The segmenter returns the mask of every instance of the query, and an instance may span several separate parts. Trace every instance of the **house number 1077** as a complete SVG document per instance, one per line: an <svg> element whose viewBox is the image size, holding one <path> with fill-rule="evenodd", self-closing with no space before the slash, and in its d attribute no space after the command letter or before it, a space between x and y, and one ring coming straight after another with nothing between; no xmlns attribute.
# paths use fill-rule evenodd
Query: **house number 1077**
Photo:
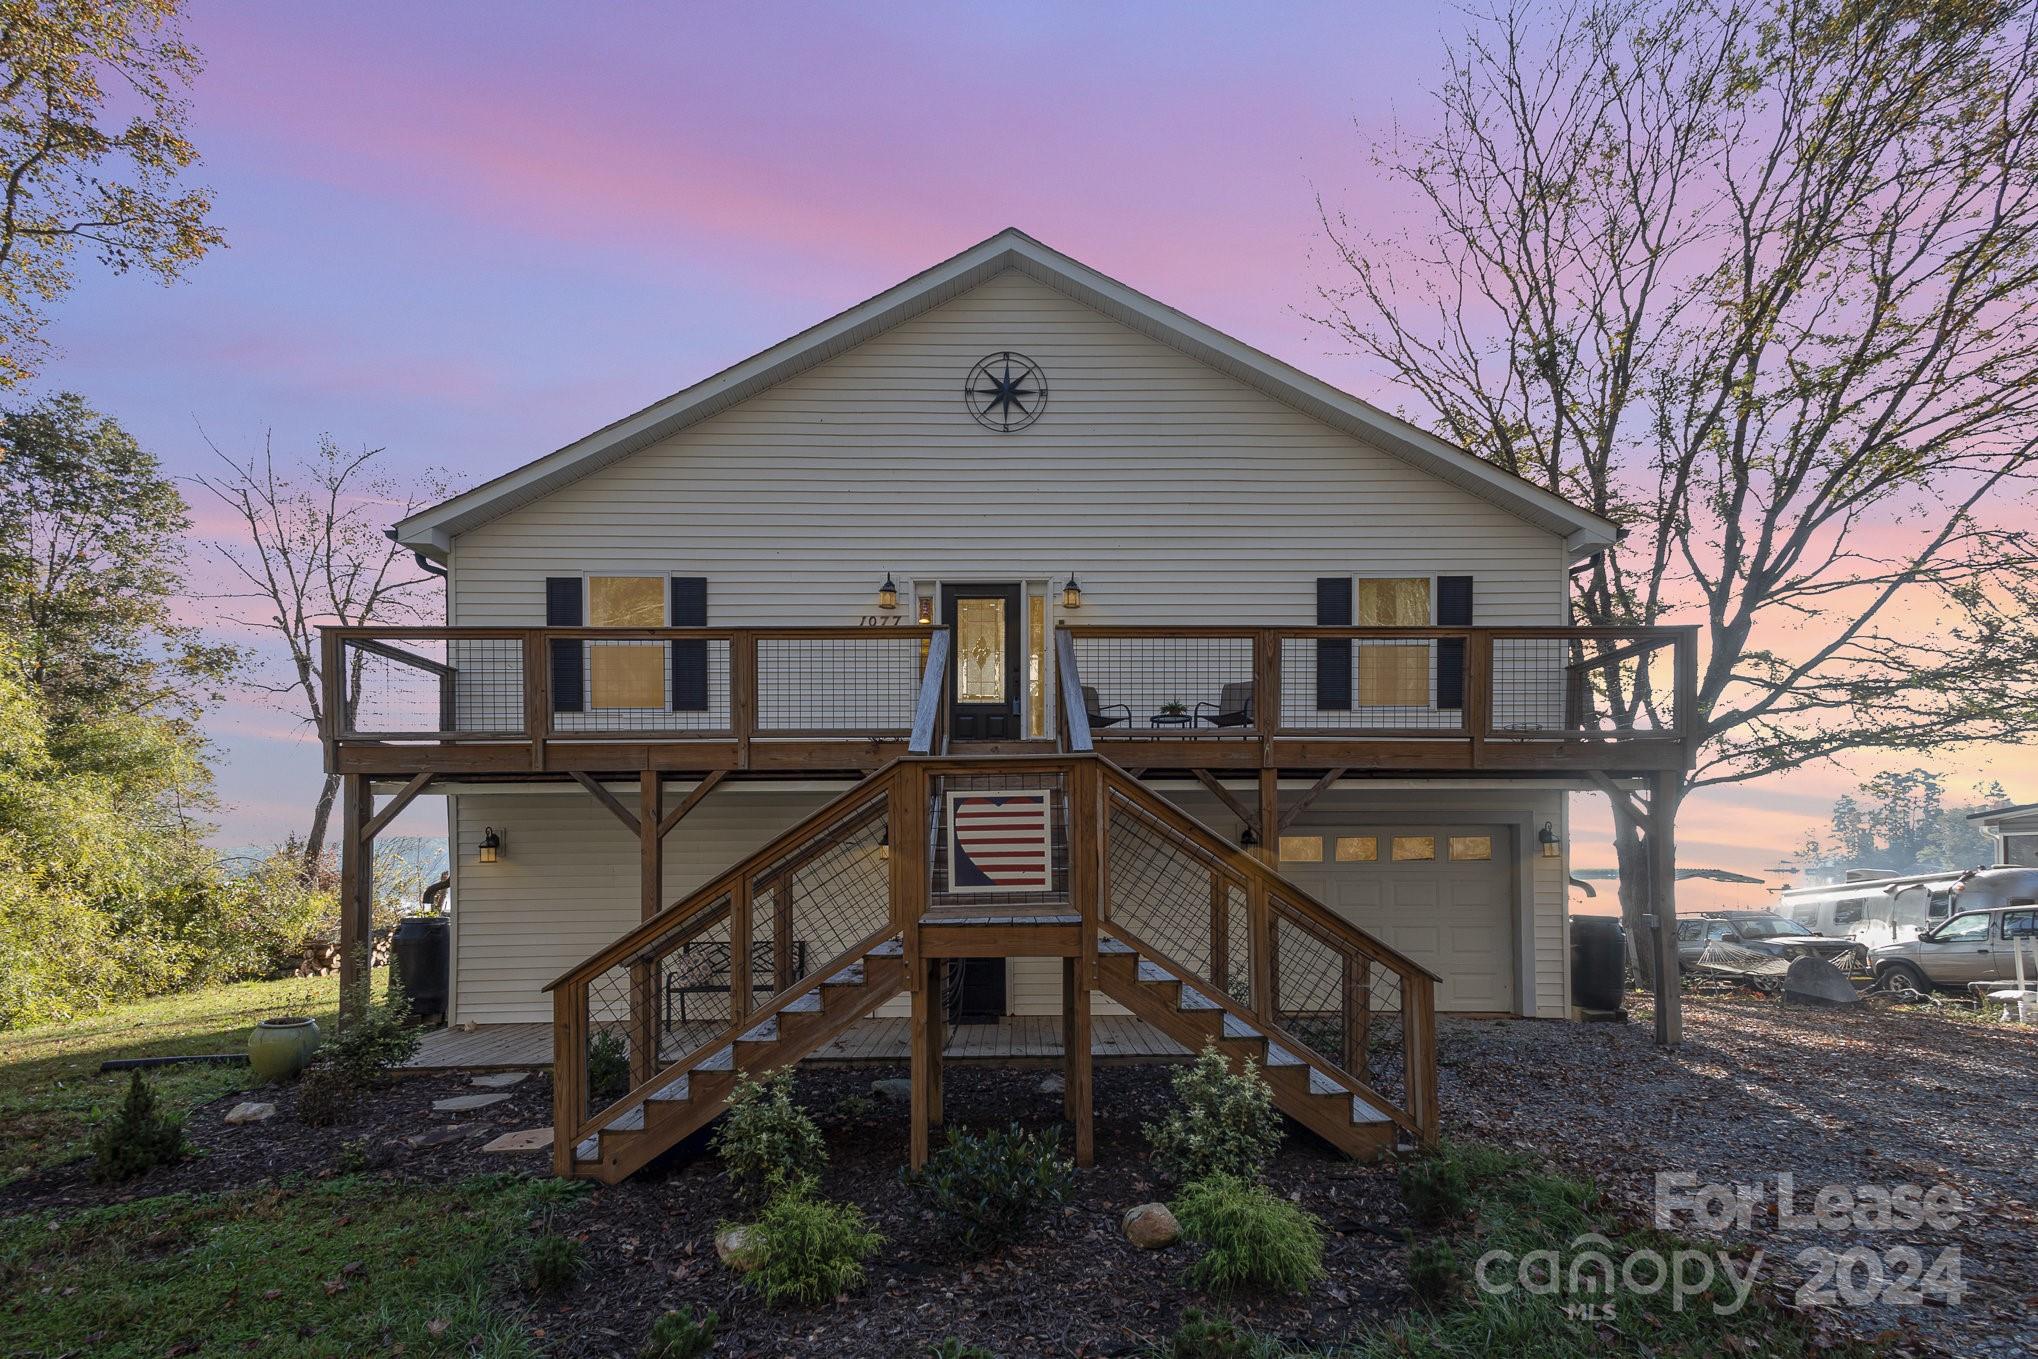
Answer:
<svg viewBox="0 0 2038 1359"><path fill-rule="evenodd" d="M901 626L903 621L901 616L894 614L883 615L877 614L866 614L859 617L859 625L865 627L894 627Z"/></svg>

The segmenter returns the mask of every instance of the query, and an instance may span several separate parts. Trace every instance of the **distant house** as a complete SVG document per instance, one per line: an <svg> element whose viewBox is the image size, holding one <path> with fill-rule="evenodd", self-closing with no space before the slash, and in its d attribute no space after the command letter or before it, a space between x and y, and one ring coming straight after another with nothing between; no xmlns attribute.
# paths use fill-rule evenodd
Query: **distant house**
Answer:
<svg viewBox="0 0 2038 1359"><path fill-rule="evenodd" d="M2026 867L2038 867L2038 803L2009 806L1973 814L1969 817L1989 836L1995 847L1995 863Z"/></svg>

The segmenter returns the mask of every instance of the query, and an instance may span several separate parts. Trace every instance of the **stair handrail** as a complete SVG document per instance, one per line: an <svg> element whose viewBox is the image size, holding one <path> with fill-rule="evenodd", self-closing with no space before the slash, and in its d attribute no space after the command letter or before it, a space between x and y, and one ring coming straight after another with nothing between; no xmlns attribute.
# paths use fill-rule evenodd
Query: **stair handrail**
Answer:
<svg viewBox="0 0 2038 1359"><path fill-rule="evenodd" d="M1064 626L1056 629L1056 673L1063 711L1062 734L1062 749L1083 754L1094 750L1094 741L1081 691L1081 678L1072 637Z"/></svg>
<svg viewBox="0 0 2038 1359"><path fill-rule="evenodd" d="M931 635L916 705L914 721L908 747L909 753L917 755L933 754L938 735L944 732L946 708L946 678L952 643L952 630L943 627Z"/></svg>

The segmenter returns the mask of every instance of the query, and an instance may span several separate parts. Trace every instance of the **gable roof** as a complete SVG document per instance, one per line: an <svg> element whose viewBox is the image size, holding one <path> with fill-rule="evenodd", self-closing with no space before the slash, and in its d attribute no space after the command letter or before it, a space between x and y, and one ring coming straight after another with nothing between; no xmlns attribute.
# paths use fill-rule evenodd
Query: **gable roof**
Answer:
<svg viewBox="0 0 2038 1359"><path fill-rule="evenodd" d="M507 513L697 423L967 291L1008 269L1017 270L1282 402L1564 538L1576 555L1612 545L1617 526L1549 492L1049 248L1016 229L1008 229L913 277L760 353L504 475L404 519L393 530L397 542L429 556L442 557L456 535Z"/></svg>

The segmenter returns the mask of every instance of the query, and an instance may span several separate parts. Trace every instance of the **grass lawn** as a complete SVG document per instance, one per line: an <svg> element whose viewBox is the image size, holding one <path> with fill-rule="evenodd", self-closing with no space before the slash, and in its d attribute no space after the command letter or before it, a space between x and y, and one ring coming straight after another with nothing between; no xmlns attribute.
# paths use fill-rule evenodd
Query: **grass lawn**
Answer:
<svg viewBox="0 0 2038 1359"><path fill-rule="evenodd" d="M91 1125L120 1106L130 1080L125 1072L99 1074L99 1063L108 1058L245 1051L248 1034L257 1019L293 1014L310 1014L329 1033L339 1004L337 976L246 983L171 995L110 1009L85 1019L0 1033L0 1184L13 1179L24 1170L64 1161L86 1152ZM146 1074L167 1111L180 1114L192 1106L251 1084L246 1067L193 1064L153 1069Z"/></svg>
<svg viewBox="0 0 2038 1359"><path fill-rule="evenodd" d="M495 1177L429 1188L345 1177L322 1183L215 1196L166 1196L63 1216L33 1214L0 1225L0 1294L17 1300L0 1311L0 1354L135 1356L247 1353L269 1356L470 1355L501 1359L538 1352L513 1293L513 1273L535 1232L569 1225L582 1185Z"/></svg>

